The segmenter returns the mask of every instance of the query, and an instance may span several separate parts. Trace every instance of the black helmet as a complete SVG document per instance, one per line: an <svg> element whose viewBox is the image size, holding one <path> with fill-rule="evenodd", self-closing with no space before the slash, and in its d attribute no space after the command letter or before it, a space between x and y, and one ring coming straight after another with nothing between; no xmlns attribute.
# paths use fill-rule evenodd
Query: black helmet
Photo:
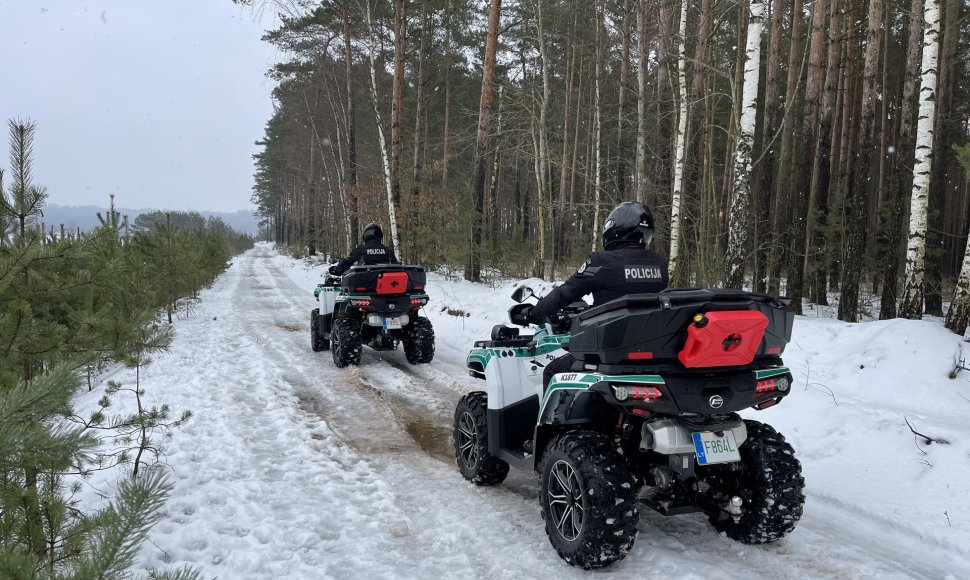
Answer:
<svg viewBox="0 0 970 580"><path fill-rule="evenodd" d="M654 227L654 222L652 214L646 206L639 202L623 202L611 211L606 220L603 229L603 246L606 251L624 245L633 243L647 247L652 239Z"/></svg>
<svg viewBox="0 0 970 580"><path fill-rule="evenodd" d="M372 239L375 239L379 241L383 240L383 233L381 229L377 224L373 223L368 223L364 228L362 232L362 240L366 242Z"/></svg>

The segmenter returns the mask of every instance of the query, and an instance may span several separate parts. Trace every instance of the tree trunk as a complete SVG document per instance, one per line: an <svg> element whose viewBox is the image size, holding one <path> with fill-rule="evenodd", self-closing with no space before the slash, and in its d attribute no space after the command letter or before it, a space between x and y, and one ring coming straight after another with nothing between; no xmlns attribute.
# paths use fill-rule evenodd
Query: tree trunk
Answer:
<svg viewBox="0 0 970 580"><path fill-rule="evenodd" d="M766 264L771 251L769 243L775 241L770 238L769 213L773 193L774 173L777 156L777 144L779 119L778 102L780 94L782 25L784 18L784 8L785 0L772 0L769 24L766 75L765 103L760 163L753 167L752 187L753 203L755 207L755 220L753 230L754 261L753 276L753 288L757 291L765 291L767 287L767 271Z"/></svg>
<svg viewBox="0 0 970 580"><path fill-rule="evenodd" d="M671 206L669 272L671 282L674 287L687 285L687 277L680 262L681 206L683 187L684 166L686 146L686 127L688 110L686 78L686 28L688 0L681 0L681 10L679 32L678 71L679 104L678 123L675 152L675 162Z"/></svg>
<svg viewBox="0 0 970 580"><path fill-rule="evenodd" d="M959 133L953 129L960 123L950 120L953 101L953 91L957 60L956 53L960 32L960 5L966 0L947 0L940 4L946 7L942 21L946 26L942 31L942 40L938 56L939 69L936 95L936 117L931 176L929 187L929 206L932 210L927 217L928 228L926 241L925 294L925 313L936 316L942 316L942 284L945 250L946 246L944 220L947 181L945 177L947 163L953 159L952 147Z"/></svg>
<svg viewBox="0 0 970 580"><path fill-rule="evenodd" d="M636 200L645 204L647 200L646 165L646 152L647 124L646 113L647 75L649 52L649 45L647 31L646 15L648 0L640 0L637 15L638 45L638 65L637 76L638 86L637 135L635 165L636 179Z"/></svg>
<svg viewBox="0 0 970 580"><path fill-rule="evenodd" d="M542 0L536 0L536 27L539 49L542 80L542 94L539 105L538 126L534 128L535 168L538 192L538 248L537 259L533 269L533 275L544 278L546 270L546 215L549 210L548 205L548 152L547 129L547 115L548 105L551 93L549 74L550 63L547 57L544 35L544 27L542 11Z"/></svg>
<svg viewBox="0 0 970 580"><path fill-rule="evenodd" d="M752 152L757 114L757 102L760 66L761 37L764 17L764 0L751 0L745 57L741 112L735 157L734 184L729 216L729 240L726 260L725 287L743 289L745 257L747 247L748 217L750 202L750 187Z"/></svg>
<svg viewBox="0 0 970 580"><path fill-rule="evenodd" d="M483 64L483 72L473 180L473 191L475 208L472 245L469 263L464 274L466 280L481 281L481 252L482 224L485 182L491 135L491 114L492 88L495 69L497 40L501 6L501 0L490 0L489 14L486 35L486 43Z"/></svg>
<svg viewBox="0 0 970 580"><path fill-rule="evenodd" d="M349 198L350 227L355 238L359 231L359 204L357 186L357 161L355 123L355 103L353 87L352 53L349 20L349 13L348 2L342 5L343 28L345 51L345 66L347 109L346 115L348 155L348 168L346 177L347 191Z"/></svg>
<svg viewBox="0 0 970 580"><path fill-rule="evenodd" d="M404 67L406 43L406 0L395 0L394 29L394 43L395 49L392 94L391 129L391 173L392 197L395 213L400 209L402 187L401 182L403 147L403 101ZM398 239L393 244L399 254L404 251L398 244Z"/></svg>
<svg viewBox="0 0 970 580"><path fill-rule="evenodd" d="M907 54L900 110L900 127L897 134L890 189L890 212L886 235L887 243L882 296L880 314L880 319L895 318L897 314L898 282L904 201L908 192L912 192L913 173L908 170L908 163L913 155L913 107L917 84L920 80L922 47L924 0L911 0Z"/></svg>
<svg viewBox="0 0 970 580"><path fill-rule="evenodd" d="M965 251L960 275L956 285L953 298L945 319L945 327L960 335L965 335L970 321L970 236L968 236L968 243Z"/></svg>
<svg viewBox="0 0 970 580"><path fill-rule="evenodd" d="M883 9L882 0L869 0L869 21L866 42L860 119L854 167L845 198L847 215L846 254L838 316L840 320L854 322L858 320L858 304L861 275L863 270L867 238L867 220L870 190L868 186L871 177L876 97Z"/></svg>
<svg viewBox="0 0 970 580"><path fill-rule="evenodd" d="M370 46L369 51L370 79L372 101L378 134L385 180L385 184L388 201L389 218L393 247L399 251L400 248L396 215L396 206L392 181L392 173L387 150L387 146L380 111L377 91L375 54L376 50L374 32L371 15L370 1L368 0L366 17L368 26Z"/></svg>
<svg viewBox="0 0 970 580"><path fill-rule="evenodd" d="M788 232L788 222L790 203L787 185L791 175L792 145L796 114L797 89L801 71L802 49L801 44L802 0L794 0L791 12L790 42L784 112L781 123L782 131L778 157L778 170L775 182L771 213L772 239L776 245L770 253L767 266L769 279L768 292L772 294L779 294L782 266L785 262L791 246L791 237Z"/></svg>
<svg viewBox="0 0 970 580"><path fill-rule="evenodd" d="M450 156L449 126L450 120L451 96L451 89L450 74L452 68L450 58L451 31L450 24L446 20L445 25L444 55L445 64L444 77L445 77L443 130L442 141L442 191L447 193L448 185L448 172ZM448 11L447 9L445 19L450 12L450 2Z"/></svg>
<svg viewBox="0 0 970 580"><path fill-rule="evenodd" d="M899 316L911 319L922 319L923 303L928 194L933 153L936 88L940 25L939 0L926 0L924 8L924 27L921 81L915 151L915 164L912 194L904 291L899 310Z"/></svg>
<svg viewBox="0 0 970 580"><path fill-rule="evenodd" d="M620 202L625 199L626 185L626 163L624 141L624 109L630 70L631 12L631 0L623 0L623 8L621 28L621 55L620 76L618 90L617 121L617 140L615 176L615 190Z"/></svg>
<svg viewBox="0 0 970 580"><path fill-rule="evenodd" d="M827 281L828 243L826 233L826 228L831 182L834 122L838 108L838 88L840 71L841 45L841 27L843 16L840 7L841 0L832 0L830 13L828 58L823 92L818 141L813 178L813 190L811 195L814 199L815 221L812 234L814 241L811 245L809 254L812 279L812 302L822 305L827 305Z"/></svg>
<svg viewBox="0 0 970 580"><path fill-rule="evenodd" d="M412 259L417 263L421 263L421 253L418 249L419 245L418 241L424 234L420 227L421 223L422 209L419 198L421 193L422 177L421 130L424 112L424 90L426 81L425 76L425 64L429 32L429 16L426 0L422 0L422 27L420 44L418 72L416 82L416 94L413 161L412 165L411 210L411 232Z"/></svg>
<svg viewBox="0 0 970 580"><path fill-rule="evenodd" d="M592 228L592 246L591 251L596 251L598 242L601 194L601 102L602 48L601 14L599 6L595 10L596 16L595 23L596 29L595 38L596 46L594 82L595 86L594 101L595 120L594 125L595 134L594 141L595 154L594 197L594 212Z"/></svg>
<svg viewBox="0 0 970 580"><path fill-rule="evenodd" d="M813 156L817 135L818 114L822 89L825 79L827 56L825 49L827 37L826 24L828 17L828 0L815 0L812 9L812 27L809 58L808 81L797 141L801 146L797 161L793 160L793 178L790 182L790 194L792 217L791 227L792 237L791 250L789 254L787 295L791 300L795 314L802 314L803 280L808 228L808 208L812 205L807 195L811 188L812 170L814 166Z"/></svg>

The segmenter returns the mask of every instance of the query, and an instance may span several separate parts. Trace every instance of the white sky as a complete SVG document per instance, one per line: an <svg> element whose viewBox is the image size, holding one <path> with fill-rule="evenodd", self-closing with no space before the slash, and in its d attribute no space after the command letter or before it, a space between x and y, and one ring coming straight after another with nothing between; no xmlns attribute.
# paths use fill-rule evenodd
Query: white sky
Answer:
<svg viewBox="0 0 970 580"><path fill-rule="evenodd" d="M254 145L272 111L270 96L273 84L263 75L276 58L275 51L259 40L264 28L275 25L269 14L260 22L250 10L238 7L229 0L0 0L0 122L0 167L8 168L6 119L28 116L39 124L35 145L35 181L49 189L49 202L67 205L106 204L111 192L119 206L226 211L250 208Z"/></svg>

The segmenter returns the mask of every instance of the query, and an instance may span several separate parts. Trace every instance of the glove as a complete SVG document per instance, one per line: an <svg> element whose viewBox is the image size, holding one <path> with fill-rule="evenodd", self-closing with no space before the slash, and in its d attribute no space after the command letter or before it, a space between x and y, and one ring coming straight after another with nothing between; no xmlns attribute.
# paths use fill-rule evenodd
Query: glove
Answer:
<svg viewBox="0 0 970 580"><path fill-rule="evenodd" d="M533 316L533 312L534 306L532 305L527 305L527 308L524 308L522 312L523 315L528 322L536 324L540 324L542 321L537 318Z"/></svg>
<svg viewBox="0 0 970 580"><path fill-rule="evenodd" d="M335 265L334 265L329 267L328 271L330 275L335 276L339 276L340 272L337 266Z"/></svg>

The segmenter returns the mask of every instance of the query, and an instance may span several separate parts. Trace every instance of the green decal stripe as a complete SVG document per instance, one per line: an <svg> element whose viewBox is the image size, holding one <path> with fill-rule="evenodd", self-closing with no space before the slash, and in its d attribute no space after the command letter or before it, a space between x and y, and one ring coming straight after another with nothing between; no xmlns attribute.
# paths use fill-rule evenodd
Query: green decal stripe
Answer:
<svg viewBox="0 0 970 580"><path fill-rule="evenodd" d="M791 372L789 368L785 367L780 367L782 368L755 371L756 379L762 379L785 374L789 374Z"/></svg>

